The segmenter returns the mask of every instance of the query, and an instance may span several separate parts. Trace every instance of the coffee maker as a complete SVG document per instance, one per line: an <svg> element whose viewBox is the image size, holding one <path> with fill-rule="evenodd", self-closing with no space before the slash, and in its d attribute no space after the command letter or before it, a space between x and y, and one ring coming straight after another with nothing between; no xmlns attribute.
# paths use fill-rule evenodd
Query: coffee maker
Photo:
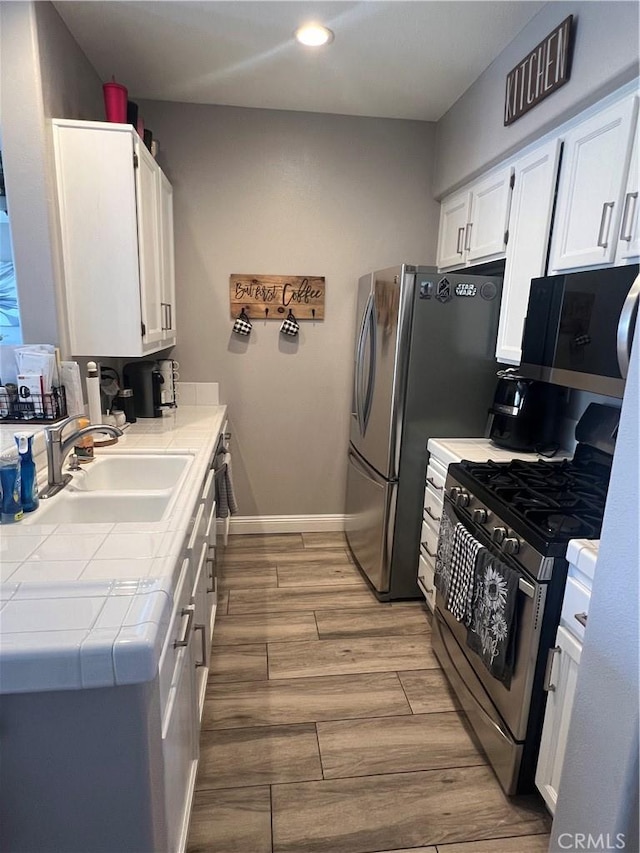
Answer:
<svg viewBox="0 0 640 853"><path fill-rule="evenodd" d="M162 417L162 390L163 378L156 361L140 361L126 364L123 370L124 386L133 390L133 398L136 418L153 418Z"/></svg>
<svg viewBox="0 0 640 853"><path fill-rule="evenodd" d="M521 376L514 367L497 372L498 381L492 406L489 410L490 417L489 432L490 440L499 447L522 452L549 450L557 446L555 435L560 406L565 389L548 383L537 381Z"/></svg>

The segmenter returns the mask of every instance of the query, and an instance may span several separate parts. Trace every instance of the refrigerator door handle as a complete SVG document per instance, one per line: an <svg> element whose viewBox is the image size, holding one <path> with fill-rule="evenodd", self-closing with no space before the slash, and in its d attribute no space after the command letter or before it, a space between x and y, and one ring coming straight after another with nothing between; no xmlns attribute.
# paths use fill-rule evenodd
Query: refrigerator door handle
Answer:
<svg viewBox="0 0 640 853"><path fill-rule="evenodd" d="M372 297L370 293L363 314L356 349L355 367L354 376L354 410L353 414L357 421L360 433L363 434L363 423L361 393L364 344L364 340L370 302Z"/></svg>
<svg viewBox="0 0 640 853"><path fill-rule="evenodd" d="M377 346L376 335L376 321L375 302L373 294L371 294L368 309L368 323L369 363L369 371L367 379L367 384L364 402L363 419L364 432L366 430L371 412L376 371L376 350Z"/></svg>

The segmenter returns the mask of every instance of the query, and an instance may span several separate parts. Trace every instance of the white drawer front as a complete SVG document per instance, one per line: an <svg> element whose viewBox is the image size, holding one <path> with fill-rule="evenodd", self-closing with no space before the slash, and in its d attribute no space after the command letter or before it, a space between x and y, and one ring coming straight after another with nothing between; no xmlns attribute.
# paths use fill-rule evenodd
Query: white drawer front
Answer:
<svg viewBox="0 0 640 853"><path fill-rule="evenodd" d="M446 478L447 469L436 460L432 458L428 464L426 479L427 485L431 487L437 495L443 496L444 492L444 486Z"/></svg>
<svg viewBox="0 0 640 853"><path fill-rule="evenodd" d="M588 613L590 600L590 592L587 588L574 578L569 577L566 584L561 615L561 623L567 630L581 641L584 639L585 625L586 617Z"/></svg>
<svg viewBox="0 0 640 853"><path fill-rule="evenodd" d="M442 497L432 490L430 486L425 489L423 513L426 519L437 529L439 529L443 503Z"/></svg>
<svg viewBox="0 0 640 853"><path fill-rule="evenodd" d="M419 586L424 595L429 608L433 611L435 604L434 570L432 561L428 558L425 558L424 553L421 551L419 562L418 572Z"/></svg>
<svg viewBox="0 0 640 853"><path fill-rule="evenodd" d="M177 665L181 646L174 646L174 642L184 640L184 633L187 627L187 614L183 615L183 611L190 606L191 598L191 569L188 559L183 560L180 578L175 593L176 604L165 643L159 663L159 684L162 713L164 715L167 701Z"/></svg>
<svg viewBox="0 0 640 853"><path fill-rule="evenodd" d="M423 522L421 532L420 544L421 550L427 558L435 559L437 545L438 535L437 531L432 526L426 522Z"/></svg>

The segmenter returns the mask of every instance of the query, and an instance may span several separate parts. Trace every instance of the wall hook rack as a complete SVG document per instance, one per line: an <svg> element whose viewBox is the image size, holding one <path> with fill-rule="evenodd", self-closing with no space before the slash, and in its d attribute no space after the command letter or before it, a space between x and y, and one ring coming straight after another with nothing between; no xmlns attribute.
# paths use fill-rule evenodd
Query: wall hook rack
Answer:
<svg viewBox="0 0 640 853"><path fill-rule="evenodd" d="M325 277L315 276L241 275L232 273L229 280L229 289L231 316L236 318L240 305L244 306L244 310L249 319L277 319L288 310L293 309L298 320L324 320L325 284Z"/></svg>

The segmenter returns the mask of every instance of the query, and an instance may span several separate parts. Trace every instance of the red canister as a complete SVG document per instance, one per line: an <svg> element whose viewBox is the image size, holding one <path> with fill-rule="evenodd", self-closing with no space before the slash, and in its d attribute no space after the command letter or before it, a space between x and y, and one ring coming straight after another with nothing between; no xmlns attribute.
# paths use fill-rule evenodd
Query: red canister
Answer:
<svg viewBox="0 0 640 853"><path fill-rule="evenodd" d="M117 83L113 77L111 82L103 84L103 90L106 116L107 122L126 123L127 119L127 108L128 92L126 87Z"/></svg>

